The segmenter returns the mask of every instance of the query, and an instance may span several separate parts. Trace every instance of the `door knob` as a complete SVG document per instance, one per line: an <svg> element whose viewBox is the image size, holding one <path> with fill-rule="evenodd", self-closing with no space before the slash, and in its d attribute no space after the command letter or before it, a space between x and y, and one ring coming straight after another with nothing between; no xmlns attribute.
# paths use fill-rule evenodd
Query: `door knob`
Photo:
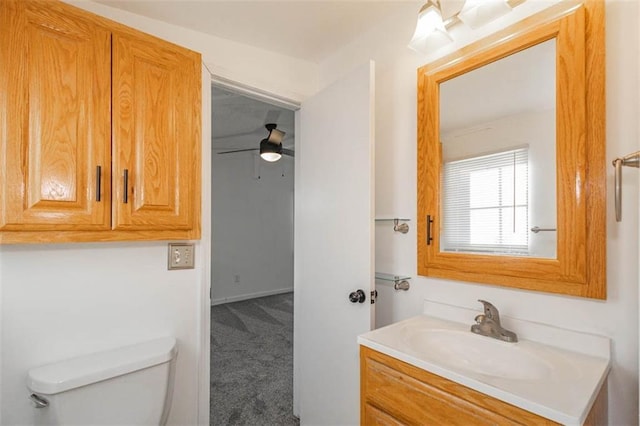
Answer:
<svg viewBox="0 0 640 426"><path fill-rule="evenodd" d="M353 303L364 303L366 299L366 294L363 290L359 289L349 294L349 300Z"/></svg>

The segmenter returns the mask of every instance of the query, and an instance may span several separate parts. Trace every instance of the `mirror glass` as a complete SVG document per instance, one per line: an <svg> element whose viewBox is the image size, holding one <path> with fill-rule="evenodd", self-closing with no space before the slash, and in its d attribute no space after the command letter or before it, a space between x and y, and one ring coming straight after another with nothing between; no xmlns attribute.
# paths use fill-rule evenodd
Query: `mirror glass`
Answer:
<svg viewBox="0 0 640 426"><path fill-rule="evenodd" d="M557 259L556 156L556 39L551 39L440 83L440 97L439 101L440 121L439 133L442 151L440 251Z"/></svg>

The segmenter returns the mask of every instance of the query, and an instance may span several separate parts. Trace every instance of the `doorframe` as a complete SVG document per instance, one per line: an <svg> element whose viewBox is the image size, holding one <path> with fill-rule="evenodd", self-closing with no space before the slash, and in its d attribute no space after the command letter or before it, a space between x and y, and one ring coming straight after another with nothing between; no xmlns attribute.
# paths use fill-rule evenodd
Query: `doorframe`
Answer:
<svg viewBox="0 0 640 426"><path fill-rule="evenodd" d="M202 165L202 196L201 223L202 229L200 245L203 264L201 279L202 283L198 297L199 308L198 333L199 341L197 374L198 385L196 403L197 419L198 425L205 426L210 425L210 338L211 326L210 322L211 302L211 273L212 269L211 260L212 234L211 229L211 181L212 177L211 160L212 126L211 120L212 114L212 103L211 90L214 85L236 92L248 97L294 111L296 132L294 137L295 149L299 148L298 113L301 106L301 102L281 96L275 93L216 75L210 71L203 61L202 66ZM294 192L298 171L298 162L294 157ZM294 414L297 414L296 405L297 398L296 385L294 380ZM294 301L296 284L295 275L295 249L294 252ZM294 224L295 222L295 201L294 203Z"/></svg>
<svg viewBox="0 0 640 426"><path fill-rule="evenodd" d="M298 111L301 107L301 102L296 100L279 95L269 91L238 82L224 77L218 76L214 74L210 74L211 84L240 94L251 98L260 101L267 103L293 111Z"/></svg>

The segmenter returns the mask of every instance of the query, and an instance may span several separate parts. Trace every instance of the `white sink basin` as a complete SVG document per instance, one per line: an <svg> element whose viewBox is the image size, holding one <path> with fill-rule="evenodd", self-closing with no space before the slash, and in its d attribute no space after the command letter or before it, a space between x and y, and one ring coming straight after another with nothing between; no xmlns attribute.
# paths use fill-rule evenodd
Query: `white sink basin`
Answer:
<svg viewBox="0 0 640 426"><path fill-rule="evenodd" d="M560 423L568 425L581 425L585 418L609 371L610 353L609 339L602 337L520 320L511 319L505 326L520 335L517 343L504 342L493 338L470 333L470 325L478 312L464 308L454 308L449 305L436 306L434 302L429 302L433 312L441 313L440 317L422 315L365 333L357 338L360 344L470 388ZM458 318L464 318L465 323L458 322Z"/></svg>
<svg viewBox="0 0 640 426"><path fill-rule="evenodd" d="M541 356L517 343L510 343L487 337L474 334L469 331L462 331L442 329L421 329L406 327L402 330L407 347L419 352L429 353L433 360L445 366L459 370L507 379L524 380L541 380L550 378L553 369L552 365Z"/></svg>

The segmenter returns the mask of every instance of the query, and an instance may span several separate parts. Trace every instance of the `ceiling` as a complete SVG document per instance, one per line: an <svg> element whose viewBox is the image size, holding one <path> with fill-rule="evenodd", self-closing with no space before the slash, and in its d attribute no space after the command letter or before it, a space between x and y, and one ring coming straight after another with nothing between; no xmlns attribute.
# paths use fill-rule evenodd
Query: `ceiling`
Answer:
<svg viewBox="0 0 640 426"><path fill-rule="evenodd" d="M222 38L232 40L308 61L319 63L337 49L355 39L358 35L379 24L387 17L407 7L415 7L416 14L421 4L421 0L326 0L322 1L302 0L273 1L257 0L252 1L178 0L95 0L100 3L113 7Z"/></svg>
<svg viewBox="0 0 640 426"><path fill-rule="evenodd" d="M418 10L422 0L297 0L275 1L255 0L251 1L187 0L94 0L99 3L158 20L222 38L239 42L315 63L319 63L338 49L352 41L360 34L379 24L387 17L408 7ZM279 129L287 132L282 146L292 149L294 142L294 112L265 103L215 86L212 91L212 118L213 150L218 151L258 147L260 140L267 136L264 124L275 121Z"/></svg>
<svg viewBox="0 0 640 426"><path fill-rule="evenodd" d="M243 95L214 86L212 90L212 128L213 150L220 151L238 149L258 148L260 140L264 139L268 134L263 124L276 123L279 129L286 133L282 143L285 148L293 149L294 143L294 112L289 110L247 97Z"/></svg>
<svg viewBox="0 0 640 426"><path fill-rule="evenodd" d="M424 0L294 0L279 1L259 0L246 1L192 0L96 0L97 2L138 14L219 37L244 43L308 61L318 63L374 26L381 26L386 17L414 8L417 12ZM256 147L267 133L263 125L274 120L287 135L283 145L289 148L293 147L293 112L215 87L212 92L214 149L240 149ZM507 97L501 102L496 99L495 90L480 78L470 76L461 82L461 97L466 100L449 109L456 112L450 118L443 117L443 130L469 123L515 112L522 106L513 103L515 96ZM515 86L528 89L519 96L536 97L542 93L537 84L516 80ZM507 71L508 76L525 76L530 75L531 61ZM448 0L444 5L463 3L458 0ZM474 91L479 95L471 100L470 94Z"/></svg>

